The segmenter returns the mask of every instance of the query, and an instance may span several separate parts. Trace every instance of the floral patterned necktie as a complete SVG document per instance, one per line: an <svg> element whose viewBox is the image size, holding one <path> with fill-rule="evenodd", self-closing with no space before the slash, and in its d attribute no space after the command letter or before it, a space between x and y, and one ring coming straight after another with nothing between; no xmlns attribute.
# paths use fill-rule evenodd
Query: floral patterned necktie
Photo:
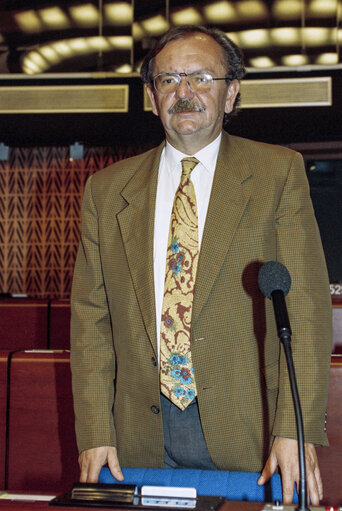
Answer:
<svg viewBox="0 0 342 511"><path fill-rule="evenodd" d="M190 157L182 159L182 174L180 184L175 195L171 217L168 244L166 264L166 272L161 324L160 363L160 374L161 392L183 411L196 395L196 387L193 370L190 346L190 334L193 299L199 253L198 238L198 222L195 190L190 178L191 172L199 162L196 158Z"/></svg>

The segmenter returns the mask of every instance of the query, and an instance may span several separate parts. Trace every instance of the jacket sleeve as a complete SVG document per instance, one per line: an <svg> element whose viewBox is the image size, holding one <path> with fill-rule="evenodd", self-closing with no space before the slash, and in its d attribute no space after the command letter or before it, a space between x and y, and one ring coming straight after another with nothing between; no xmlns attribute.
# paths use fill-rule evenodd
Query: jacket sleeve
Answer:
<svg viewBox="0 0 342 511"><path fill-rule="evenodd" d="M98 232L98 216L92 193L92 176L86 184L82 207L82 218L81 237L74 271L71 300L71 364L76 434L79 451L102 446L116 446L116 439L113 417L113 408L115 365L111 323L102 272L100 246Z"/></svg>
<svg viewBox="0 0 342 511"><path fill-rule="evenodd" d="M305 441L320 445L328 445L325 429L325 417L328 393L332 334L331 299L329 291L329 283L325 260L317 224L315 219L302 157L295 152L289 171L288 176L279 201L276 216L277 244L277 259L288 267L292 281L291 288L286 299L292 331L292 349L303 415ZM276 415L272 434L284 437L296 438L295 421L290 387L284 352L282 346L280 359L279 390Z"/></svg>

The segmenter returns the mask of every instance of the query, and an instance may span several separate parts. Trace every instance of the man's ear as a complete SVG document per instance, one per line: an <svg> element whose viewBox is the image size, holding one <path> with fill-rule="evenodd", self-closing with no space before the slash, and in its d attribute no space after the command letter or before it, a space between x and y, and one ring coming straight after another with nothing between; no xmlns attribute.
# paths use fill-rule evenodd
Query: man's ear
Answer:
<svg viewBox="0 0 342 511"><path fill-rule="evenodd" d="M149 83L146 88L147 88L147 93L149 97L150 101L152 105L152 112L157 116L159 116L156 99L155 96L155 92L153 88Z"/></svg>
<svg viewBox="0 0 342 511"><path fill-rule="evenodd" d="M238 80L234 80L229 84L228 88L226 101L225 106L225 113L229 113L233 110L234 106L235 100L240 90L240 84Z"/></svg>

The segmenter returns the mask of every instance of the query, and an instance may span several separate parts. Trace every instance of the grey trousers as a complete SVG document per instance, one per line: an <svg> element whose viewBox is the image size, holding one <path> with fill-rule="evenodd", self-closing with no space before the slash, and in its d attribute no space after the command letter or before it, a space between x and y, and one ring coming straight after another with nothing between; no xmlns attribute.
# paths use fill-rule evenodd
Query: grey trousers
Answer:
<svg viewBox="0 0 342 511"><path fill-rule="evenodd" d="M206 445L201 424L198 407L196 398L183 412L169 400L165 396L161 395L161 400L164 434L164 468L187 468L209 470L215 470L217 469L211 458Z"/></svg>

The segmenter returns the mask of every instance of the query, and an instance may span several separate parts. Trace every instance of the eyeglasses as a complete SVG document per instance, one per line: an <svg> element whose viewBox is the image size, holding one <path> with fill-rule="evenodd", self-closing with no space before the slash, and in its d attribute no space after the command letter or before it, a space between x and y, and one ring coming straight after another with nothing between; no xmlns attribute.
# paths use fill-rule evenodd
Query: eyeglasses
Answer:
<svg viewBox="0 0 342 511"><path fill-rule="evenodd" d="M212 88L214 80L224 80L228 81L230 77L214 78L208 73L195 72L190 74L184 73L161 73L152 78L152 82L156 91L163 94L172 93L177 90L181 82L181 77L185 77L186 82L191 91L197 93L208 93Z"/></svg>

